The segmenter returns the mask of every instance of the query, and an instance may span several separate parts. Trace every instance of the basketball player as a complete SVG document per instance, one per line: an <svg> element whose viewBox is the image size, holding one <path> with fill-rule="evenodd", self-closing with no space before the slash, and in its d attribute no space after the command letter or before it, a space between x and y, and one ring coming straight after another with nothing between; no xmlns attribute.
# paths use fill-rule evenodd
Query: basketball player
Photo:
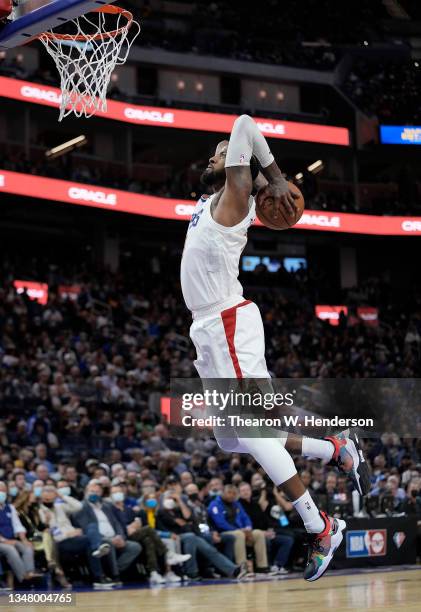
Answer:
<svg viewBox="0 0 421 612"><path fill-rule="evenodd" d="M190 334L197 353L195 366L201 378L245 378L270 379L265 360L264 328L257 304L243 298L243 289L238 280L240 256L247 242L247 231L255 218L255 203L251 194L253 188L264 189L267 196L273 198L272 214L274 219L283 214L293 215L295 211L294 197L299 197L289 190L288 184L277 165L266 141L254 121L246 114L235 120L229 142L221 141L202 176L202 181L214 191L210 197L202 196L195 207L188 229L181 265L181 281L183 296L193 318ZM331 517L319 511L298 475L290 452L297 452L307 457L332 461L349 476L360 494L367 494L369 487L368 471L356 436L341 434L321 440L289 434L282 438L246 437L235 429L228 438L213 430L221 448L227 451L250 453L263 468L276 486L280 486L292 502L302 519L311 541L309 560L304 572L304 579L314 581L323 575L343 537L342 532L346 526L345 521ZM259 161L262 172L258 174L255 159Z"/></svg>

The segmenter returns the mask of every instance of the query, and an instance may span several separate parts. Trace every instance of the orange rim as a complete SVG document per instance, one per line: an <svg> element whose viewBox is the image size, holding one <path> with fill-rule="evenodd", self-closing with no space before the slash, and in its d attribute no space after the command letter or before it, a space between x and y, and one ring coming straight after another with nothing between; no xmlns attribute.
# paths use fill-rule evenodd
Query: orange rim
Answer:
<svg viewBox="0 0 421 612"><path fill-rule="evenodd" d="M97 12L117 15L121 15L127 19L127 24L115 30L94 35L95 36L85 35L57 34L53 32L44 32L37 37L38 38L45 37L51 40L65 41L79 41L83 42L95 40L102 40L116 37L125 30L131 27L133 20L133 14L129 11L113 5L107 5L89 12Z"/></svg>

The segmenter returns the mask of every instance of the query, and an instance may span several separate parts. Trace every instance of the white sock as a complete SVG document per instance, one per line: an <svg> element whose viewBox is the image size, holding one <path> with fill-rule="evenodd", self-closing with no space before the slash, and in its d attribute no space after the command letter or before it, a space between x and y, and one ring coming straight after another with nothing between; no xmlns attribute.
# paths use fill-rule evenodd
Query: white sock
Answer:
<svg viewBox="0 0 421 612"><path fill-rule="evenodd" d="M334 452L334 446L332 442L326 440L303 437L302 442L302 455L311 458L316 458L323 459L329 461L332 459Z"/></svg>
<svg viewBox="0 0 421 612"><path fill-rule="evenodd" d="M321 516L319 511L307 490L303 495L293 502L292 502L296 510L299 514L303 521L306 531L312 533L319 533L323 531L325 527L325 523Z"/></svg>

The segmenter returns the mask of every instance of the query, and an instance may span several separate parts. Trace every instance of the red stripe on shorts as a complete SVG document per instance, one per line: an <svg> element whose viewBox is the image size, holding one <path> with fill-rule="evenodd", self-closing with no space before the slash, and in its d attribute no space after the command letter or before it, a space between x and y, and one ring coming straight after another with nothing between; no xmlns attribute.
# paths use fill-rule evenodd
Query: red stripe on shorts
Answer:
<svg viewBox="0 0 421 612"><path fill-rule="evenodd" d="M224 327L225 333L230 355L236 375L236 378L243 378L243 376L236 351L234 340L236 325L237 309L248 304L252 303L251 300L246 300L234 306L221 312L221 316Z"/></svg>

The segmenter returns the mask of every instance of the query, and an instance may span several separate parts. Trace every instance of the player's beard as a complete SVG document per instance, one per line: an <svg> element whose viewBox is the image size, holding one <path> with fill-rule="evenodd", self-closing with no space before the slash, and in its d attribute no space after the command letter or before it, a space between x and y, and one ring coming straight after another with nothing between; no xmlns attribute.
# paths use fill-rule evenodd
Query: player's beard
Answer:
<svg viewBox="0 0 421 612"><path fill-rule="evenodd" d="M202 174L200 178L201 183L209 187L213 186L218 183L225 181L225 168L217 172L210 168L206 168Z"/></svg>

